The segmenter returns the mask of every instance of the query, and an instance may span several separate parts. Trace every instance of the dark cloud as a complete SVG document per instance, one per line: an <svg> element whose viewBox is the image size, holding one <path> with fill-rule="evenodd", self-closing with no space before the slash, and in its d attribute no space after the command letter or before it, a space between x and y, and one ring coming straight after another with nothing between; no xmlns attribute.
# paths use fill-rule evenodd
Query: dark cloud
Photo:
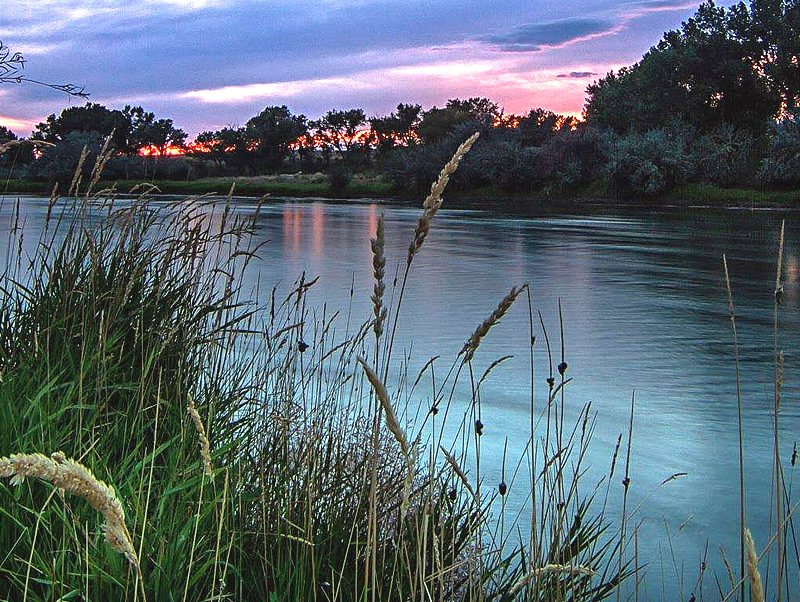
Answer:
<svg viewBox="0 0 800 602"><path fill-rule="evenodd" d="M483 36L479 39L505 51L528 52L542 50L543 47L552 47L561 46L591 36L600 35L614 31L615 27L614 23L604 19L590 18L569 18L545 23L530 23L516 27L510 31Z"/></svg>
<svg viewBox="0 0 800 602"><path fill-rule="evenodd" d="M557 77L560 78L572 78L579 79L591 77L598 74L594 72L582 71L571 71L573 72L558 74Z"/></svg>

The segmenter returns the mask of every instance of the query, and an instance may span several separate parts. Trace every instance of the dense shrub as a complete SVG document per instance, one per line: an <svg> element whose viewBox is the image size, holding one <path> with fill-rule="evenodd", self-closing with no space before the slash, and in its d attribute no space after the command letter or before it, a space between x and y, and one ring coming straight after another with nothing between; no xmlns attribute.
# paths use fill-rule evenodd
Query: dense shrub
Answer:
<svg viewBox="0 0 800 602"><path fill-rule="evenodd" d="M95 132L85 132L73 131L66 135L63 141L54 146L43 147L41 156L33 165L30 173L32 177L43 180L69 182L75 173L84 147L86 147L88 154L82 166L82 174L84 178L89 176L94 165L98 154L103 144L103 139L101 135Z"/></svg>
<svg viewBox="0 0 800 602"><path fill-rule="evenodd" d="M795 110L774 125L770 134L769 152L762 164L759 174L762 182L768 186L793 187L800 185L800 110Z"/></svg>
<svg viewBox="0 0 800 602"><path fill-rule="evenodd" d="M698 176L703 180L727 187L751 185L756 179L760 159L762 150L759 146L759 141L749 132L726 124L716 130L697 139L693 147L693 152L698 162Z"/></svg>
<svg viewBox="0 0 800 602"><path fill-rule="evenodd" d="M695 158L691 155L690 138L685 130L679 127L669 127L643 133L633 132L614 139L610 147L604 170L604 174L616 193L623 196L656 196L667 192L680 183L689 180L695 173Z"/></svg>
<svg viewBox="0 0 800 602"><path fill-rule="evenodd" d="M331 190L335 192L342 192L348 187L352 179L352 173L345 165L336 164L330 170L328 176L328 183Z"/></svg>

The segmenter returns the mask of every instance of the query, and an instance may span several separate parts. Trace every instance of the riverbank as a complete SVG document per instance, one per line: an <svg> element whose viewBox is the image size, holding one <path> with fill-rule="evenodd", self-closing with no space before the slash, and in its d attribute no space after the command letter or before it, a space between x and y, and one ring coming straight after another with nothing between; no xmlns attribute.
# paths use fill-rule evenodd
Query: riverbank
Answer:
<svg viewBox="0 0 800 602"><path fill-rule="evenodd" d="M779 209L800 208L800 190L778 190L727 188L705 183L687 183L660 197L631 199L616 196L599 186L591 186L571 192L555 194L542 192L510 193L493 186L463 191L453 191L448 194L448 205L477 209L492 209L500 206L505 210L524 209L543 205L594 206L696 206L769 208ZM173 195L226 195L234 188L235 196L250 197L274 196L281 197L339 199L374 198L401 201L419 200L419 194L397 188L375 176L355 175L344 189L331 188L327 178L319 174L286 174L275 176L220 178L207 178L190 181L178 180L159 180L151 183L156 187L152 192ZM4 187L6 194L30 194L49 195L53 191L50 183L25 180L7 180ZM112 189L118 193L126 193L141 183L134 180L100 180L93 190Z"/></svg>

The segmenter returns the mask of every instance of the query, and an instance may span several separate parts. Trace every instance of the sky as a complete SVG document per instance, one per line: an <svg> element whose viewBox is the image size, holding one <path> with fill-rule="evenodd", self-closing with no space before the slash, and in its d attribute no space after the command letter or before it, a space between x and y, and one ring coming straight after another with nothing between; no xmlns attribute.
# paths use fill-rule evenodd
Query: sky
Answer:
<svg viewBox="0 0 800 602"><path fill-rule="evenodd" d="M578 116L584 106L586 86L609 71L634 62L669 29L674 29L694 13L698 3L684 0L513 0L503 1L471 0L14 0L0 5L0 42L26 58L25 76L50 83L74 83L85 87L92 101L119 109L126 104L143 106L161 118L169 118L191 135L232 125L241 125L268 105L286 105L294 112L316 119L328 110L362 107L369 116L389 114L399 102L422 104L424 108L444 104L448 98L489 97L510 113L522 113L537 107ZM40 86L5 84L0 85L0 123L25 136L43 119L81 101Z"/></svg>

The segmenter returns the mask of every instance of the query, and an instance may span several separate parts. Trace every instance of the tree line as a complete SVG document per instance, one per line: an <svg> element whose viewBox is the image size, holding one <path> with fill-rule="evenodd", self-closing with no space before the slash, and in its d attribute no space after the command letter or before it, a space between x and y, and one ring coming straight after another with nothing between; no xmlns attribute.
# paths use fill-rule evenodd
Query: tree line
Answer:
<svg viewBox="0 0 800 602"><path fill-rule="evenodd" d="M284 106L268 106L241 126L201 132L190 145L184 131L138 106L112 110L97 104L69 108L38 125L31 138L53 143L37 157L23 147L14 148L16 169L32 178L69 178L84 145L96 152L105 136L110 136L116 156L107 164L107 177L155 177L188 178L219 175L255 175L289 170L326 171L345 179L353 172L372 172L404 189L424 189L435 175L435 169L469 133L479 129L483 135L452 184L463 189L491 186L510 192L562 193L593 186L621 195L659 195L684 182L703 181L725 186L796 187L800 182L800 0L753 0L726 8L705 1L680 28L667 32L637 63L608 74L588 86L583 120L537 108L520 115L508 114L489 98L450 99L444 106L424 110L419 104L401 103L388 115L368 117L361 108L333 109L315 121ZM173 147L186 151L182 159L158 162ZM146 160L139 155L146 148L157 158ZM10 159L10 150L2 158L7 171ZM2 128L0 139L14 135Z"/></svg>

